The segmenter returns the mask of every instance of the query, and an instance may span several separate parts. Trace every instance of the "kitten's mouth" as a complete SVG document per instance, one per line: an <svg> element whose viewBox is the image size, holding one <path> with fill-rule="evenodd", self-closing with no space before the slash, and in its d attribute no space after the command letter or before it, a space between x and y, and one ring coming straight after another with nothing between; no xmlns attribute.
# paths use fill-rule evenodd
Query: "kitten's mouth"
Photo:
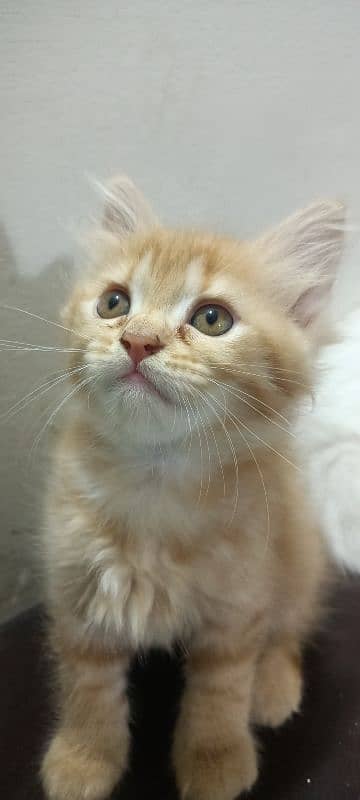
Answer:
<svg viewBox="0 0 360 800"><path fill-rule="evenodd" d="M136 369L131 372L126 374L127 375L122 376L121 380L132 385L138 386L145 387L151 390L156 390L153 384L139 372Z"/></svg>
<svg viewBox="0 0 360 800"><path fill-rule="evenodd" d="M121 382L126 384L132 387L138 387L144 391L146 391L160 398L164 401L168 402L167 398L160 392L151 380L147 378L140 372L136 368L130 372L120 377Z"/></svg>

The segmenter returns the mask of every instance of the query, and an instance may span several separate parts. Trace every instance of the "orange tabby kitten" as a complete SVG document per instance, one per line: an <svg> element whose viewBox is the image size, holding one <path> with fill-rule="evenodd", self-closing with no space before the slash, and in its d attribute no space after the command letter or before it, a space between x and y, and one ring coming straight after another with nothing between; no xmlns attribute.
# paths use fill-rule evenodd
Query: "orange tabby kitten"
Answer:
<svg viewBox="0 0 360 800"><path fill-rule="evenodd" d="M60 693L58 725L42 766L43 782L50 800L100 800L107 797L127 767L129 744L127 685L128 663L137 649L155 645L167 648L182 640L187 649L186 686L174 738L173 761L180 795L191 800L230 800L253 785L257 775L257 759L252 724L279 725L300 706L302 686L300 648L316 617L325 568L319 537L296 464L291 422L301 397L310 389L315 317L326 303L341 252L342 206L321 202L285 221L279 228L253 243L237 242L209 234L162 229L132 182L122 177L109 188L103 223L92 248L91 261L72 295L63 317L73 338L72 381L67 416L56 445L47 504L45 546L53 647L57 658Z"/></svg>

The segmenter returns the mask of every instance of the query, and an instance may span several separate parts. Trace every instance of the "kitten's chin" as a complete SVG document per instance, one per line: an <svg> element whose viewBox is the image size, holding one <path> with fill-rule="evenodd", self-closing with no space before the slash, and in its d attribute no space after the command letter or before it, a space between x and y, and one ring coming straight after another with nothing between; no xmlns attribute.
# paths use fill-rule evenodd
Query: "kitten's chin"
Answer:
<svg viewBox="0 0 360 800"><path fill-rule="evenodd" d="M155 443L162 446L173 445L178 441L182 441L187 432L186 419L184 424L184 416L177 412L176 404L162 398L156 390L150 390L148 386L140 381L119 383L117 387L98 398L98 403L94 402L90 410L95 426L121 450L126 453L143 452L144 447L153 448Z"/></svg>

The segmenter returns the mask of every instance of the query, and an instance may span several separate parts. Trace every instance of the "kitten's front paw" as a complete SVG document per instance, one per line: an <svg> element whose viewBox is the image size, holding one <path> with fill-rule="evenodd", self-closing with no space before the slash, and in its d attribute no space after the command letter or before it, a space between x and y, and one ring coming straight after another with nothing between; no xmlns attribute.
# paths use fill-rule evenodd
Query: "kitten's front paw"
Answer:
<svg viewBox="0 0 360 800"><path fill-rule="evenodd" d="M275 647L266 652L259 664L257 670L253 693L252 719L256 724L274 727L278 727L286 721L291 715L299 710L302 694L302 678L300 660L292 653L279 647Z"/></svg>
<svg viewBox="0 0 360 800"><path fill-rule="evenodd" d="M233 800L243 791L250 789L257 777L257 761L254 743L250 735L245 732L242 737L224 744L220 742L208 744L194 745L181 737L175 742L174 761L177 782L181 797L185 800Z"/></svg>
<svg viewBox="0 0 360 800"><path fill-rule="evenodd" d="M121 766L97 757L83 746L77 745L73 742L68 741L65 734L59 733L53 740L43 762L41 772L43 783L47 797L51 800L105 800L111 793L121 774Z"/></svg>

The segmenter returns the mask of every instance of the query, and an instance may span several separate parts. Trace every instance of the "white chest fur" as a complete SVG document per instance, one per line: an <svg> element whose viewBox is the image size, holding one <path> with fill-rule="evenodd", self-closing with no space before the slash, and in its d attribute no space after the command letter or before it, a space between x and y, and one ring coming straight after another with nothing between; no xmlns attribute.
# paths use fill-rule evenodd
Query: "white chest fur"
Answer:
<svg viewBox="0 0 360 800"><path fill-rule="evenodd" d="M97 475L91 470L82 470L76 481L81 481L81 491L99 511L105 522L98 534L85 537L83 556L87 572L94 576L93 588L85 608L86 625L94 625L120 637L133 647L153 645L169 646L176 638L186 638L189 634L211 610L210 595L222 594L224 564L232 563L229 549L223 541L216 549L207 540L207 527L222 529L224 509L213 505L194 492L187 495L186 484L195 478L184 467L182 485L178 478L178 465L174 466L177 477L176 482L170 465L167 470L159 469L133 471L129 468L119 470L109 466L106 474Z"/></svg>

